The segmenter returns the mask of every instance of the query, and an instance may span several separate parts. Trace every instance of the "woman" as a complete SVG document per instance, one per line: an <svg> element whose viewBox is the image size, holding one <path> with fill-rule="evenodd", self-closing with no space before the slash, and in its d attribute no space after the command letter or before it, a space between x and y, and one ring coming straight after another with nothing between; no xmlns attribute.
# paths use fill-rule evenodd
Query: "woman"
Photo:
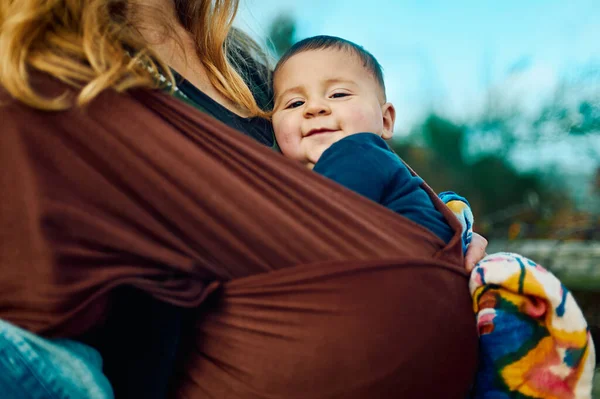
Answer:
<svg viewBox="0 0 600 399"><path fill-rule="evenodd" d="M0 52L5 60L0 73L2 87L1 184L11 195L3 199L0 220L0 319L47 337L73 338L100 349L108 375L118 397L162 397L176 365L181 365L172 381L174 394L184 397L431 397L441 392L447 397L461 397L473 373L476 342L458 236L447 247L384 210L315 176L210 118L153 89L175 84L168 67L184 78L173 93L263 144L270 144L271 134L261 116L260 83L265 81L259 62L250 61L239 51L257 48L239 44L243 36L229 36L238 1L86 1L0 0ZM53 365L73 356L99 367L97 353L72 341L49 341L27 336L39 349L54 345L62 348ZM476 235L467 264L484 256L485 240ZM463 367L453 367L464 353Z"/></svg>

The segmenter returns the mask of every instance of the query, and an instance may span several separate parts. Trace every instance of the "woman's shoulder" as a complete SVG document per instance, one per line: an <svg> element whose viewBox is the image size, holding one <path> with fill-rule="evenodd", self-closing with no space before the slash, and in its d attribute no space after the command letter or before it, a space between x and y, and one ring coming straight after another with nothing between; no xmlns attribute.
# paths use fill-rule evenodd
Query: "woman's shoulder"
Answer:
<svg viewBox="0 0 600 399"><path fill-rule="evenodd" d="M60 124L63 119L74 123L78 120L83 120L92 118L96 119L105 117L109 119L116 108L129 107L132 101L137 102L137 99L133 99L129 92L118 92L113 89L106 89L85 105L77 105L77 97L79 93L79 89L63 82L52 76L34 71L29 78L29 90L45 99L65 99L67 106L50 109L28 100L32 97L24 95L19 96L16 90L9 90L0 84L0 119L4 124L10 121L14 125L24 124L30 128L38 124L44 124L46 129L52 128L54 123ZM136 97L140 97L140 92L151 92L151 90L141 89L132 89L138 93ZM51 121L53 125L45 125Z"/></svg>

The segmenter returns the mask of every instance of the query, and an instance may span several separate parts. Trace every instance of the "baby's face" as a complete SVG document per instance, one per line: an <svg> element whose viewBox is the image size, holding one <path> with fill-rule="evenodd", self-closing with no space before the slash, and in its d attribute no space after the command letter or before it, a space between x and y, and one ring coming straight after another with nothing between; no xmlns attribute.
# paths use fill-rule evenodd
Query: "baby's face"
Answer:
<svg viewBox="0 0 600 399"><path fill-rule="evenodd" d="M278 144L283 154L290 158L297 160L312 168L325 150L334 143L349 135L364 132L374 133L387 139L391 137L394 122L393 107L388 103L384 104L382 92L374 77L361 63L360 59L351 52L333 49L302 52L293 56L278 70L274 80L275 102L273 117L273 125Z"/></svg>

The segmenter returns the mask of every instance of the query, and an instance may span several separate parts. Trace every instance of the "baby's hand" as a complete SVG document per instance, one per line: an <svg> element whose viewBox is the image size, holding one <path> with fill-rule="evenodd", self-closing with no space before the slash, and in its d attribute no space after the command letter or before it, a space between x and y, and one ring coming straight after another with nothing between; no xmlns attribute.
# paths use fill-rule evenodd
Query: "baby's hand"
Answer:
<svg viewBox="0 0 600 399"><path fill-rule="evenodd" d="M474 218L468 201L463 197L453 192L444 192L439 194L439 198L444 202L457 218L461 225L462 229L462 237L463 252L465 255L465 267L467 271L471 272L476 264L486 256L486 248L488 244L487 240L479 234L473 232L473 228Z"/></svg>
<svg viewBox="0 0 600 399"><path fill-rule="evenodd" d="M467 271L471 272L476 264L480 261L487 255L486 250L488 242L485 238L477 233L473 232L472 237L470 244L467 249L467 252L465 258L465 266Z"/></svg>

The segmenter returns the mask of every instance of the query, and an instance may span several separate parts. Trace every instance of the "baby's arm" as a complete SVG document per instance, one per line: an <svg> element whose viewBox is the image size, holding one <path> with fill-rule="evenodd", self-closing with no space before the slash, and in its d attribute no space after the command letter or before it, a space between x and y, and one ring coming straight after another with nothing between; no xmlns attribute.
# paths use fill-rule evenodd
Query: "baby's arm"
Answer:
<svg viewBox="0 0 600 399"><path fill-rule="evenodd" d="M362 195L400 214L425 227L437 235L446 242L450 240L453 234L443 215L437 210L426 191L421 188L422 179L412 175L408 169L396 154L391 151L383 139L372 133L361 133L347 137L334 144L323 153L313 170Z"/></svg>
<svg viewBox="0 0 600 399"><path fill-rule="evenodd" d="M385 144L378 136L368 133L362 133L349 136L335 143L324 152L312 170L376 202L381 204L383 194L391 176L391 170L397 166L390 163L386 153L388 149L383 149L376 145L377 138Z"/></svg>

